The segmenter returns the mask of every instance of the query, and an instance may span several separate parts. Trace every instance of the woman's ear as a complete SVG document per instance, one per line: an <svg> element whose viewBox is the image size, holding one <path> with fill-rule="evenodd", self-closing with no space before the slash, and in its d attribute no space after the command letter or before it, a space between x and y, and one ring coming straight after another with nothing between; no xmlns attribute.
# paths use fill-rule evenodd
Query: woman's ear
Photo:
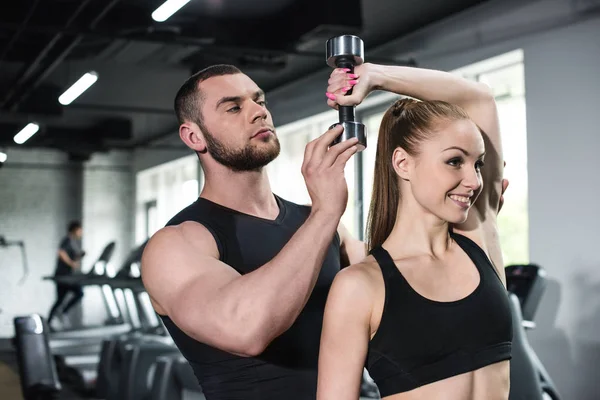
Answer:
<svg viewBox="0 0 600 400"><path fill-rule="evenodd" d="M206 143L202 133L198 125L194 123L188 122L182 123L179 128L179 134L182 141L190 148L200 153L204 153L206 150Z"/></svg>
<svg viewBox="0 0 600 400"><path fill-rule="evenodd" d="M395 171L398 176L403 180L410 181L410 164L412 160L409 154L401 147L397 147L394 151L392 157L392 164Z"/></svg>

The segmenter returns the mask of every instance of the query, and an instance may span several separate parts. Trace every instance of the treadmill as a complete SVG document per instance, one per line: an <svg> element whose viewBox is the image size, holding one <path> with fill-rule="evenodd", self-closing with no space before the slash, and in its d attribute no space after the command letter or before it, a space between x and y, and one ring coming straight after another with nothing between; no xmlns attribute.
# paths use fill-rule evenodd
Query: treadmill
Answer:
<svg viewBox="0 0 600 400"><path fill-rule="evenodd" d="M94 390L96 382L98 365L103 341L110 338L137 331L146 332L153 332L161 328L149 323L147 318L140 318L140 314L146 313L138 309L139 301L135 301L135 293L145 292L140 277L131 276L130 271L133 264L138 263L142 252L142 248L136 248L131 253L115 277L94 274L53 277L55 281L68 284L86 286L95 285L109 288L102 293L110 292L113 296L123 323L123 327L107 326L102 329L93 328L97 335L93 336L85 332L81 337L55 338L51 339L51 346L61 378L71 383L78 389L86 392ZM120 307L117 294L121 294L124 305Z"/></svg>
<svg viewBox="0 0 600 400"><path fill-rule="evenodd" d="M122 333L131 330L131 325L123 320L122 312L116 299L114 293L105 283L106 278L108 278L106 266L112 257L115 246L115 242L110 242L104 249L99 258L94 264L92 269L86 274L79 274L63 276L54 276L44 277L45 280L51 280L57 283L61 283L80 286L100 286L102 289L102 297L108 317L105 324L100 326L88 327L64 330L51 333L49 339L50 347L57 350L64 347L70 347L77 344L84 345L90 342L85 338L90 338L92 342L97 341L98 338L116 333Z"/></svg>
<svg viewBox="0 0 600 400"><path fill-rule="evenodd" d="M132 306L128 306L127 310L136 310L139 314L131 316L132 321L140 323L145 328L133 330L129 333L106 339L103 343L100 362L97 370L98 376L95 396L107 400L118 400L126 398L132 400L147 399L151 391L151 375L155 368L157 358L164 355L182 355L161 320L156 314L153 308L148 294L141 283L139 263L132 263L128 277L118 273L122 279L140 282L125 289L130 296Z"/></svg>
<svg viewBox="0 0 600 400"><path fill-rule="evenodd" d="M55 357L60 376L81 391L88 392L95 391L97 382L99 365L104 342L113 338L118 338L127 335L135 335L139 333L153 332L160 331L161 327L146 323L146 319L138 317L144 312L138 309L139 302L135 301L126 301L127 317L132 327L132 329L126 333L116 333L98 338L95 343L84 346L74 346ZM103 278L104 282L96 282L103 284L110 285L113 290L122 290L127 293L141 290L143 286L140 278L116 278Z"/></svg>

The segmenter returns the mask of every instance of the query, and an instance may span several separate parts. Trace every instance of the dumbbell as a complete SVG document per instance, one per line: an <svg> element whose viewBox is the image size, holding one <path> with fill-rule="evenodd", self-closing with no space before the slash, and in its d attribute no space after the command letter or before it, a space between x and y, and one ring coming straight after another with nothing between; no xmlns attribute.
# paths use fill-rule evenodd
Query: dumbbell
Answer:
<svg viewBox="0 0 600 400"><path fill-rule="evenodd" d="M349 68L353 73L355 65L361 65L364 61L364 46L363 42L359 37L352 35L343 35L338 37L330 38L326 44L326 61L329 66L333 68ZM367 145L365 124L355 121L355 106L339 106L339 124L343 125L344 129L343 133L335 139L333 145L354 137L358 138L358 151L364 150ZM353 92L351 88L346 94L349 95ZM329 129L333 128L337 124L333 124Z"/></svg>

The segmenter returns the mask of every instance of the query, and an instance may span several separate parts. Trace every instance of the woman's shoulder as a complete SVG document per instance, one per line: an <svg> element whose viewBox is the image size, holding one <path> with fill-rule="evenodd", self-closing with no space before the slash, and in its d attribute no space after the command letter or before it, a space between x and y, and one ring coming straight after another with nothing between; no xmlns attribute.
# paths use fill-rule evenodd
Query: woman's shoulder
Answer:
<svg viewBox="0 0 600 400"><path fill-rule="evenodd" d="M378 289L379 291L377 274L379 274L379 283L383 285L383 278L379 268L373 258L369 256L361 262L348 266L336 274L328 296L326 308L326 319L345 320L351 319L356 321L361 320L367 325L369 321Z"/></svg>
<svg viewBox="0 0 600 400"><path fill-rule="evenodd" d="M341 270L336 276L334 280L334 286L341 286L348 291L353 291L360 288L362 292L369 292L377 289L379 285L383 283L382 273L378 263L373 256L368 256L360 262L351 265Z"/></svg>
<svg viewBox="0 0 600 400"><path fill-rule="evenodd" d="M340 271L336 276L331 287L327 301L325 316L325 321L353 321L358 321L366 327L370 326L373 312L377 305L383 285L383 276L377 263L372 256L369 256L362 261L349 266Z"/></svg>

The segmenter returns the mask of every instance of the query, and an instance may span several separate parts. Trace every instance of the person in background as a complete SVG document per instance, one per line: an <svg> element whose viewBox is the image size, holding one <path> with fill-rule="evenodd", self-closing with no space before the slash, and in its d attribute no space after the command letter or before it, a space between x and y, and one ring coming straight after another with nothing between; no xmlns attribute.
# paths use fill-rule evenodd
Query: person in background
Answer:
<svg viewBox="0 0 600 400"><path fill-rule="evenodd" d="M80 221L73 221L69 223L67 236L62 239L59 247L56 267L54 276L61 276L70 275L79 272L81 268L81 260L85 254L82 248L81 243L83 231ZM72 307L79 303L83 296L83 289L79 286L73 286L65 284L56 283L57 299L52 307L47 321L49 326L58 313L61 306L65 301L69 292L73 295L60 312L59 317L64 326L67 322L64 317Z"/></svg>

